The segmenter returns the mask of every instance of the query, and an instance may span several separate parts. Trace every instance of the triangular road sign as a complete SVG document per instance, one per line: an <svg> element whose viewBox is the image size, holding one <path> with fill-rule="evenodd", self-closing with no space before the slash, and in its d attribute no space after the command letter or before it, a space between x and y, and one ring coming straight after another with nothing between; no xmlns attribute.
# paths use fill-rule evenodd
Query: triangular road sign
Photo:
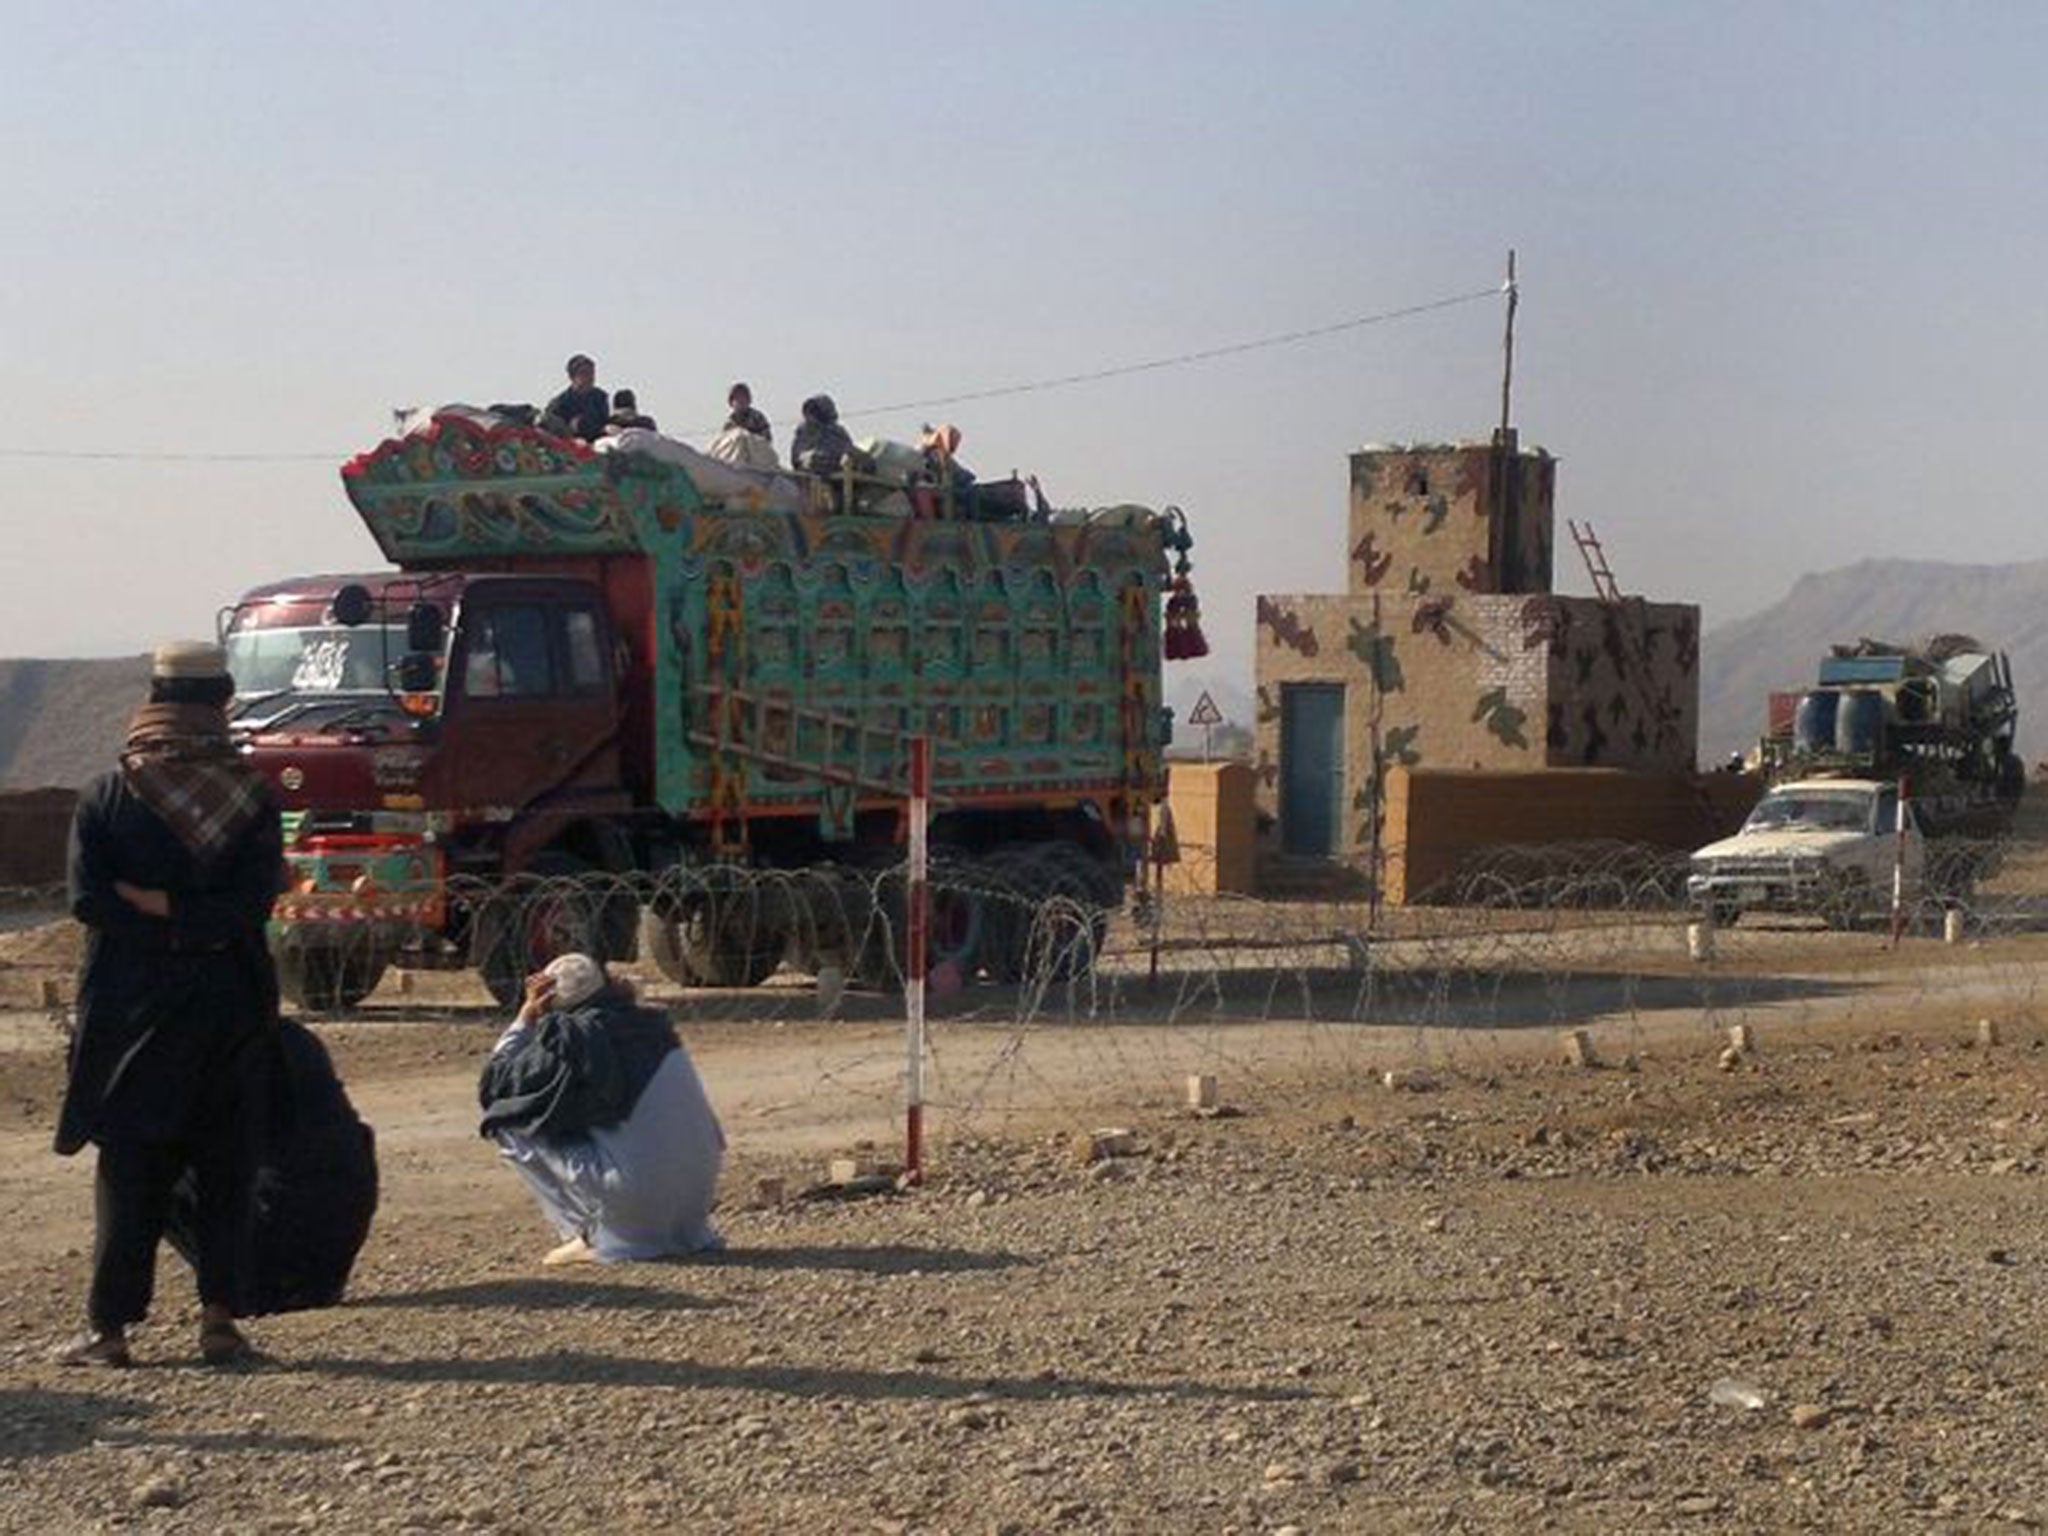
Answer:
<svg viewBox="0 0 2048 1536"><path fill-rule="evenodd" d="M1195 726L1210 727L1224 723L1224 719L1218 706L1207 691L1203 691L1188 716L1188 723Z"/></svg>

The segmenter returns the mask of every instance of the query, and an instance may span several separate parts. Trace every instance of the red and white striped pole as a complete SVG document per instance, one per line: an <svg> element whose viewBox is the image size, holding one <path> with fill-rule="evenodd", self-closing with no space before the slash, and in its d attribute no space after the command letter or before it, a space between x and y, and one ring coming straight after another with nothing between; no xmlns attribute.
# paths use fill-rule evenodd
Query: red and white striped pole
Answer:
<svg viewBox="0 0 2048 1536"><path fill-rule="evenodd" d="M908 818L905 985L907 1019L905 1179L911 1185L923 1182L923 1122L926 1046L926 980L928 969L928 835L930 780L930 741L923 735L910 741L910 796Z"/></svg>
<svg viewBox="0 0 2048 1536"><path fill-rule="evenodd" d="M1890 946L1896 950L1901 940L1906 922L1905 899L1905 873L1909 819L1909 781L1906 775L1900 774L1897 785L1895 858L1892 884Z"/></svg>

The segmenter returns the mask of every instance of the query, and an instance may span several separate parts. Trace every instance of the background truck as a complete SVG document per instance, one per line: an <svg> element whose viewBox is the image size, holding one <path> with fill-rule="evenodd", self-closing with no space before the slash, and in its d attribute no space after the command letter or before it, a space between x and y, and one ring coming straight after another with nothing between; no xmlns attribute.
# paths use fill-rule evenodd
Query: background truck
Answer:
<svg viewBox="0 0 2048 1536"><path fill-rule="evenodd" d="M1992 836L2006 827L2025 787L2024 765L2014 748L2018 711L2008 659L1967 636L1949 634L1912 647L1869 640L1835 647L1820 663L1817 684L1809 691L1772 695L1768 731L1761 744L1761 769L1770 784L1827 776L1905 782L1927 835Z"/></svg>
<svg viewBox="0 0 2048 1536"><path fill-rule="evenodd" d="M249 592L223 617L241 742L284 801L291 883L274 912L273 942L287 994L316 1009L358 1002L391 964L477 968L496 997L510 1002L528 968L571 946L629 958L644 940L667 974L690 984L754 985L786 956L886 982L894 964L909 739L933 742L934 960L1011 979L1031 968L1042 933L1018 916L1021 900L1057 894L1083 930L1061 964L1084 966L1123 890L1163 783L1162 594L1184 587L1189 536L1178 512L1050 513L1014 481L979 486L974 520L956 517L949 492L740 474L682 450L602 452L493 416L448 410L344 466L345 492L395 571L286 579Z"/></svg>
<svg viewBox="0 0 2048 1536"><path fill-rule="evenodd" d="M1724 927L1751 911L1816 913L1833 926L1845 926L1889 903L1896 873L1908 907L1919 900L1927 874L1927 850L1914 807L1908 803L1903 833L1899 828L1900 802L1896 782L1842 777L1790 782L1770 787L1736 834L1700 849L1692 857L1687 891L1694 905Z"/></svg>

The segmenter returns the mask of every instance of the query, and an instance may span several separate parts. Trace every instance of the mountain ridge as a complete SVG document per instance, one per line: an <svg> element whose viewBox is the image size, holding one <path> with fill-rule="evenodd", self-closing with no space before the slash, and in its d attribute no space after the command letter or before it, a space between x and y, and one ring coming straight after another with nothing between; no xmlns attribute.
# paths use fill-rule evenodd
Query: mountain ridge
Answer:
<svg viewBox="0 0 2048 1536"><path fill-rule="evenodd" d="M1705 631L1702 641L1700 760L1706 765L1753 746L1763 730L1768 693L1808 688L1828 647L1866 637L1904 643L1943 633L1965 633L2010 657L2019 704L2021 749L2048 730L2048 560L1993 565L1875 557L1823 572L1801 575L1781 600L1744 618Z"/></svg>

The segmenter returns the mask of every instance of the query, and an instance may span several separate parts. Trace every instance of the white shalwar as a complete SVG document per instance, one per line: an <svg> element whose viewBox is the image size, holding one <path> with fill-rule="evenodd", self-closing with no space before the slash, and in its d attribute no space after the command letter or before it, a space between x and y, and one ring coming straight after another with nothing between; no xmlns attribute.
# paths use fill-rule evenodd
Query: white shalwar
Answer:
<svg viewBox="0 0 2048 1536"><path fill-rule="evenodd" d="M726 1140L692 1060L680 1043L663 1060L623 1122L573 1137L543 1140L518 1131L501 1130L491 1133L501 1152L528 1185L563 1239L582 1237L602 1262L647 1260L722 1248L723 1242L709 1220ZM509 1049L528 1026L516 1022L500 1040L493 1054Z"/></svg>

